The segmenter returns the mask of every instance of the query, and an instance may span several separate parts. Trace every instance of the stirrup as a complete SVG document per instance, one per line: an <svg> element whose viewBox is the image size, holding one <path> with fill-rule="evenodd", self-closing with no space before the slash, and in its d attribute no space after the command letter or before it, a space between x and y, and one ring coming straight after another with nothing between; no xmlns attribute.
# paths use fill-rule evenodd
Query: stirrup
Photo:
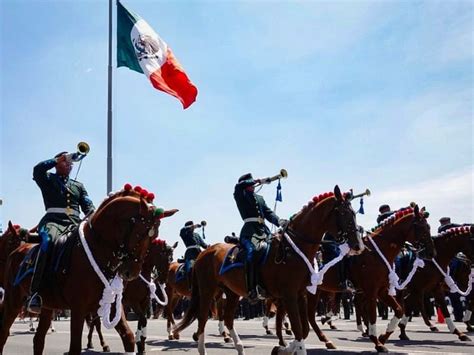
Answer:
<svg viewBox="0 0 474 355"><path fill-rule="evenodd" d="M259 285L257 285L255 289L256 290L257 298L260 300L265 300L266 298L266 292L264 288Z"/></svg>
<svg viewBox="0 0 474 355"><path fill-rule="evenodd" d="M27 311L31 313L38 314L42 313L41 312L42 304L42 299L40 295L36 292L28 299L27 304Z"/></svg>

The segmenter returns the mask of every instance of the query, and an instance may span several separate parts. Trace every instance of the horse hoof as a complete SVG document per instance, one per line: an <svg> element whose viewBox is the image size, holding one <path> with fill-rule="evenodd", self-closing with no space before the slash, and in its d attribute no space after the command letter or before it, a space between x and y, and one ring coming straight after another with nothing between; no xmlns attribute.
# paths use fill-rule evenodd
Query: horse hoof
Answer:
<svg viewBox="0 0 474 355"><path fill-rule="evenodd" d="M325 343L326 348L329 349L336 349L336 346L330 341L329 341Z"/></svg>
<svg viewBox="0 0 474 355"><path fill-rule="evenodd" d="M379 336L378 340L383 344L385 344L388 337L384 334L383 334Z"/></svg>
<svg viewBox="0 0 474 355"><path fill-rule="evenodd" d="M286 335L293 335L292 331L288 329L286 330L285 331Z"/></svg>
<svg viewBox="0 0 474 355"><path fill-rule="evenodd" d="M33 327L32 327L28 330L31 332L35 332L35 328Z"/></svg>
<svg viewBox="0 0 474 355"><path fill-rule="evenodd" d="M268 329L266 331L266 335L273 335L272 331Z"/></svg>
<svg viewBox="0 0 474 355"><path fill-rule="evenodd" d="M439 330L436 326L432 326L431 328L430 326L430 330L433 332L439 332Z"/></svg>
<svg viewBox="0 0 474 355"><path fill-rule="evenodd" d="M174 336L171 334L168 335L168 340L174 340Z"/></svg>
<svg viewBox="0 0 474 355"><path fill-rule="evenodd" d="M400 334L399 339L404 341L408 341L410 340L408 336L406 335Z"/></svg>
<svg viewBox="0 0 474 355"><path fill-rule="evenodd" d="M364 336L365 338L368 337L368 333L367 332L364 332L361 334L363 338Z"/></svg>
<svg viewBox="0 0 474 355"><path fill-rule="evenodd" d="M55 332L56 331L55 328L51 328L51 332Z"/></svg>
<svg viewBox="0 0 474 355"><path fill-rule="evenodd" d="M388 349L384 346L383 345L380 345L375 347L377 351L377 352L388 353Z"/></svg>
<svg viewBox="0 0 474 355"><path fill-rule="evenodd" d="M459 334L459 339L462 341L471 341L471 340L467 335L463 334L461 334L460 336Z"/></svg>
<svg viewBox="0 0 474 355"><path fill-rule="evenodd" d="M272 355L278 355L279 353L280 347L276 346L274 347L273 348L271 354Z"/></svg>
<svg viewBox="0 0 474 355"><path fill-rule="evenodd" d="M231 338L229 336L225 336L224 338L224 342L226 343L230 343L231 342Z"/></svg>
<svg viewBox="0 0 474 355"><path fill-rule="evenodd" d="M337 327L333 325L330 325L330 329L335 330L337 330Z"/></svg>
<svg viewBox="0 0 474 355"><path fill-rule="evenodd" d="M93 349L94 347L92 343L88 343L86 348L89 349Z"/></svg>
<svg viewBox="0 0 474 355"><path fill-rule="evenodd" d="M197 333L193 333L192 337L194 341L198 341L198 337Z"/></svg>
<svg viewBox="0 0 474 355"><path fill-rule="evenodd" d="M108 345L107 345L103 347L103 352L108 352L106 353L110 352L110 349Z"/></svg>

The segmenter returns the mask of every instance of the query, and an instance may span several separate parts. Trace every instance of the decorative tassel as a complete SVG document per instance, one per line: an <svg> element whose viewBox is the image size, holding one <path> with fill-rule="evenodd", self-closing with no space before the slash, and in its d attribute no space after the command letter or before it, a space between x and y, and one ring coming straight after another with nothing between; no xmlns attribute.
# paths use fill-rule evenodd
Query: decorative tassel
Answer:
<svg viewBox="0 0 474 355"><path fill-rule="evenodd" d="M363 199L361 196L360 201L360 207L358 211L358 213L363 214L365 214L364 207L363 208L364 201L363 203Z"/></svg>
<svg viewBox="0 0 474 355"><path fill-rule="evenodd" d="M277 181L279 181L277 186L276 201L278 201L282 202L281 186L280 179Z"/></svg>

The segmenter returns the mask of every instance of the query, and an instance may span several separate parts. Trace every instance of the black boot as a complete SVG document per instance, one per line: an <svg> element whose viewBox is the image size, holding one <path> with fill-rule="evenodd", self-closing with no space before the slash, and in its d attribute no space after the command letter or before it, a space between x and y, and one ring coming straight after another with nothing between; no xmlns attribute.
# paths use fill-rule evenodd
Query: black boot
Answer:
<svg viewBox="0 0 474 355"><path fill-rule="evenodd" d="M254 304L258 302L258 296L257 292L255 288L255 267L253 262L246 262L245 264L245 268L247 285L248 295L247 297L250 304Z"/></svg>
<svg viewBox="0 0 474 355"><path fill-rule="evenodd" d="M42 299L38 292L40 288L41 284L42 277L46 264L47 254L40 249L37 256L36 261L34 273L32 278L30 292L30 296L27 301L27 310L32 313L39 314L41 311L42 303Z"/></svg>

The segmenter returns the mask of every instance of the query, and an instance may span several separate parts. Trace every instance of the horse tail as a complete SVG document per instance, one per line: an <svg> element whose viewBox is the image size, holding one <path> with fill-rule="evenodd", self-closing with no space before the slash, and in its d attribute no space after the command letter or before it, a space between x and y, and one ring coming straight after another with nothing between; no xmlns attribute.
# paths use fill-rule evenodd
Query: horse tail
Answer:
<svg viewBox="0 0 474 355"><path fill-rule="evenodd" d="M200 292L198 284L198 279L195 270L193 270L192 281L192 290L190 302L189 306L183 318L176 326L173 331L178 333L187 328L197 318L200 302Z"/></svg>

